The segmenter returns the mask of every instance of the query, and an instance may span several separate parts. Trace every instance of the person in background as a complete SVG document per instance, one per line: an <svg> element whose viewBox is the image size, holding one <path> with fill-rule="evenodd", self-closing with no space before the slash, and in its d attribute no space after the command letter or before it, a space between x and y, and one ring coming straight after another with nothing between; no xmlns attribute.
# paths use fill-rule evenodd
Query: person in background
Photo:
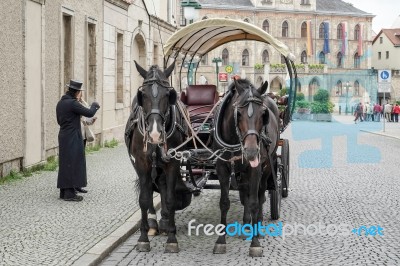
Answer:
<svg viewBox="0 0 400 266"><path fill-rule="evenodd" d="M354 113L355 117L354 122L357 123L357 121L359 118L362 123L363 119L363 107L361 103L360 101L359 105L358 103L355 109L355 115Z"/></svg>
<svg viewBox="0 0 400 266"><path fill-rule="evenodd" d="M385 117L383 118L385 118L387 122L392 122L391 117L392 110L392 106L388 101L386 105L384 105L384 113Z"/></svg>
<svg viewBox="0 0 400 266"><path fill-rule="evenodd" d="M380 122L381 112L382 112L382 108L379 103L376 103L374 106L373 113L374 111L374 121L376 122Z"/></svg>
<svg viewBox="0 0 400 266"><path fill-rule="evenodd" d="M394 107L393 108L394 118L394 122L398 122L398 119L400 111L400 106L396 103Z"/></svg>
<svg viewBox="0 0 400 266"><path fill-rule="evenodd" d="M81 116L89 117L93 117L96 113L100 106L97 102L93 102L90 108L85 107L77 101L81 97L82 91L82 83L75 80L70 80L70 83L66 85L68 88L67 92L61 98L56 107L56 111L57 121L60 126L58 137L59 145L59 166L57 186L60 190L60 198L66 201L82 201L84 197L77 195L75 188L81 188L87 186L86 159L85 161L84 145L81 128Z"/></svg>

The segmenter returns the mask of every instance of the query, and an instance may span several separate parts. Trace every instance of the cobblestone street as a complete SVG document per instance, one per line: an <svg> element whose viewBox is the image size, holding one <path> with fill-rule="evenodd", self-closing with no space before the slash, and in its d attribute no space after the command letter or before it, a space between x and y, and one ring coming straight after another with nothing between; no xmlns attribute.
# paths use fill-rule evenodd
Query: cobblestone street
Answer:
<svg viewBox="0 0 400 266"><path fill-rule="evenodd" d="M195 197L189 207L179 212L176 217L178 232L177 236L181 250L179 254L164 254L165 236L157 236L151 239L152 250L148 253L139 253L134 249L139 235L138 231L101 263L102 266L120 265L340 265L399 265L400 236L399 195L398 159L397 152L400 148L400 140L359 131L364 130L379 131L380 123L362 123L354 125L349 117L340 118L343 123L334 122L330 123L293 122L283 136L291 140L291 175L289 197L282 200L281 223L293 225L297 223L307 226L320 223L324 225L346 223L354 227L379 225L384 228L382 236L359 236L352 233L346 236L305 236L301 234L284 238L266 236L261 242L264 252L262 258L248 258L249 242L240 237L227 237L227 254L214 256L212 252L217 236L206 236L203 231L199 236L188 236L188 222L196 218L196 224L218 224L220 215L219 208L219 190L205 190L199 197ZM230 192L231 208L228 214L228 223L242 220L242 209L237 192ZM264 206L265 223L270 223L269 198ZM310 151L316 152L321 167L314 167L314 162L307 161L316 158ZM316 136L308 139L303 136ZM322 137L328 135L329 139Z"/></svg>

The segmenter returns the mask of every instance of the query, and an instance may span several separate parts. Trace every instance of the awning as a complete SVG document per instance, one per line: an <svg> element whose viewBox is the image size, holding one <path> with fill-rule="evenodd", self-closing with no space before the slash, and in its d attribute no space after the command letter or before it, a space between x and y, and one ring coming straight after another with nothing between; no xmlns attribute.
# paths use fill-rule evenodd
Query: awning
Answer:
<svg viewBox="0 0 400 266"><path fill-rule="evenodd" d="M295 61L295 56L284 43L276 39L260 28L249 23L237 20L221 18L216 18L212 19L207 19L199 21L184 27L178 31L169 38L164 46L164 53L167 58L176 58L179 53L192 57L196 55L200 57L212 50L228 42L243 40L253 40L268 43L276 49L283 55L292 61Z"/></svg>

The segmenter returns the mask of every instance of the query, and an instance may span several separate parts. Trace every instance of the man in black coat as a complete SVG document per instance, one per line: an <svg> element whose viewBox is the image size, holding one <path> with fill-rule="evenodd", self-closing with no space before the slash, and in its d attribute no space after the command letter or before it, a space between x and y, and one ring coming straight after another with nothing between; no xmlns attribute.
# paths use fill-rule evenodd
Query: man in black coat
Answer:
<svg viewBox="0 0 400 266"><path fill-rule="evenodd" d="M86 187L87 183L86 163L85 156L84 146L81 128L81 116L89 117L93 117L100 107L97 102L93 102L90 108L84 107L77 99L82 92L82 83L78 81L72 80L67 85L69 88L65 95L63 95L56 108L57 121L60 126L60 129L58 137L59 143L59 167L57 187L60 189L60 198L61 198L67 201L81 201L84 197L76 195L75 187L76 188Z"/></svg>

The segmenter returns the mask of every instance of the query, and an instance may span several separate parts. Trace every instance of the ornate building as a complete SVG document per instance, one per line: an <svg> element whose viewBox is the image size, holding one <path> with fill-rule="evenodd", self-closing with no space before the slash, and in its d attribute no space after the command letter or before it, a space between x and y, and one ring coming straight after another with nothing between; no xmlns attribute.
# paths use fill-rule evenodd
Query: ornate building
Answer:
<svg viewBox="0 0 400 266"><path fill-rule="evenodd" d="M323 88L330 91L331 101L335 103L335 111L350 109L357 102L375 102L377 97L376 79L371 70L372 15L340 0L220 0L198 0L202 6L199 19L222 17L241 20L254 24L285 43L296 56L296 63L299 75L299 87L298 91L304 93L307 99L312 101L312 97L318 88ZM196 75L197 80L202 75L206 77L209 83L216 83L216 58L221 58L222 64L219 68L220 72L225 72L226 66L232 66L233 71L230 75L237 74L244 76L257 85L266 80L270 83L270 91L277 93L286 86L287 74L280 54L268 45L263 43L250 41L242 41L224 45L210 53L202 56ZM223 82L218 85L221 92L228 86ZM187 21L180 19L180 25L185 26Z"/></svg>

